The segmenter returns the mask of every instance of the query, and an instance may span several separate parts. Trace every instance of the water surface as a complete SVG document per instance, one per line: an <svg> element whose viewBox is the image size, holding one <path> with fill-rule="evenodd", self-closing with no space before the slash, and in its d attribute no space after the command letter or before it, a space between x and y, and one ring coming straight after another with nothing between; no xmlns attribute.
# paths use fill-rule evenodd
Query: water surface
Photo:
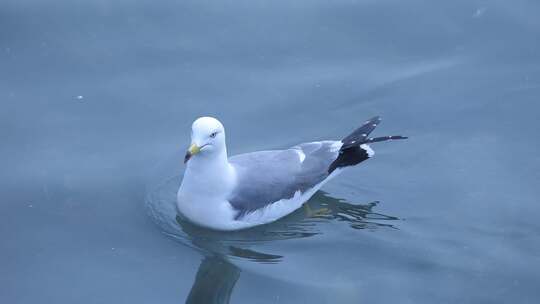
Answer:
<svg viewBox="0 0 540 304"><path fill-rule="evenodd" d="M0 297L1 303L202 303L212 300L218 303L537 303L540 298L540 229L539 219L540 145L538 138L540 106L540 5L534 1L235 1L217 2L205 1L25 1L5 0L0 3L0 129L1 146ZM281 221L251 230L228 234L206 231L176 218L173 198L183 169L182 156L189 142L190 123L200 115L215 115L226 125L230 154L287 147L304 141L341 138L372 115L383 116L375 135L404 134L410 140L373 145L377 156L333 180L304 207Z"/></svg>

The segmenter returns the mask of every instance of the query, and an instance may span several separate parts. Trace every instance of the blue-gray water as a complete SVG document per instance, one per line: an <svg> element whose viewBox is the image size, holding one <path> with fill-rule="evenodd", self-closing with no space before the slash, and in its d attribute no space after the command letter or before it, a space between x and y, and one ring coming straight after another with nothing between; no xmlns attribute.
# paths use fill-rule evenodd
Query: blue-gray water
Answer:
<svg viewBox="0 0 540 304"><path fill-rule="evenodd" d="M538 303L540 278L540 142L540 5L538 1L475 0L471 1L149 1L32 1L6 0L0 1L0 240L0 303L199 303L341 303ZM304 141L341 138L371 116L380 115L384 118L375 135L404 134L410 140L376 144L376 157L334 179L303 208L279 222L247 231L227 234L206 231L175 219L173 203L192 120L204 114L219 117L227 129L230 154L285 147Z"/></svg>

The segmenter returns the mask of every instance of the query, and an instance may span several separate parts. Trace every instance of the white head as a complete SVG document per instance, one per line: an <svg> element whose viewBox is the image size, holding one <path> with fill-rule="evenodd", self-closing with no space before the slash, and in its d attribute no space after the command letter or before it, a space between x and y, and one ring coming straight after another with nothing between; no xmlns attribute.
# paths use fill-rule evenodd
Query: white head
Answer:
<svg viewBox="0 0 540 304"><path fill-rule="evenodd" d="M200 117L193 122L191 136L191 145L185 156L184 163L185 163L194 156L199 157L211 157L217 155L226 155L225 132L223 125L216 119L211 117Z"/></svg>

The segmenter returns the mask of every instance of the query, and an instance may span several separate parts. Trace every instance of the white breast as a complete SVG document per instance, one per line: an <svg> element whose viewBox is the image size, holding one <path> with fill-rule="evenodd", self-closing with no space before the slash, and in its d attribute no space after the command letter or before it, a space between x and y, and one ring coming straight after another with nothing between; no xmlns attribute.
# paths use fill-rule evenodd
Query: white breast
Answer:
<svg viewBox="0 0 540 304"><path fill-rule="evenodd" d="M227 201L223 199L200 196L199 197L184 195L183 192L179 190L177 196L177 201L178 211L189 220L199 225L210 228L221 230L232 230L237 229L233 225L236 212Z"/></svg>
<svg viewBox="0 0 540 304"><path fill-rule="evenodd" d="M228 195L235 185L235 176L234 169L227 163L224 164L216 163L203 159L200 164L198 159L193 159L186 170L182 183L177 193L177 206L180 213L191 221L199 225L220 230L231 230L236 228L232 227L236 213L226 199Z"/></svg>

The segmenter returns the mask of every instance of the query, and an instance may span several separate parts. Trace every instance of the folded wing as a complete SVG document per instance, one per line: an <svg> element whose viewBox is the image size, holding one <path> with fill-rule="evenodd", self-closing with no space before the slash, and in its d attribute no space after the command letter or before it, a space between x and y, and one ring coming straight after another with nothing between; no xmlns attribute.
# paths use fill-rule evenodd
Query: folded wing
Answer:
<svg viewBox="0 0 540 304"><path fill-rule="evenodd" d="M237 218L283 199L291 199L298 190L302 193L314 187L326 179L329 175L329 168L338 156L341 142L331 141L324 141L301 144L286 150L263 151L238 155L230 158L230 162L236 169L238 181L236 189L229 198L229 202L238 212Z"/></svg>

